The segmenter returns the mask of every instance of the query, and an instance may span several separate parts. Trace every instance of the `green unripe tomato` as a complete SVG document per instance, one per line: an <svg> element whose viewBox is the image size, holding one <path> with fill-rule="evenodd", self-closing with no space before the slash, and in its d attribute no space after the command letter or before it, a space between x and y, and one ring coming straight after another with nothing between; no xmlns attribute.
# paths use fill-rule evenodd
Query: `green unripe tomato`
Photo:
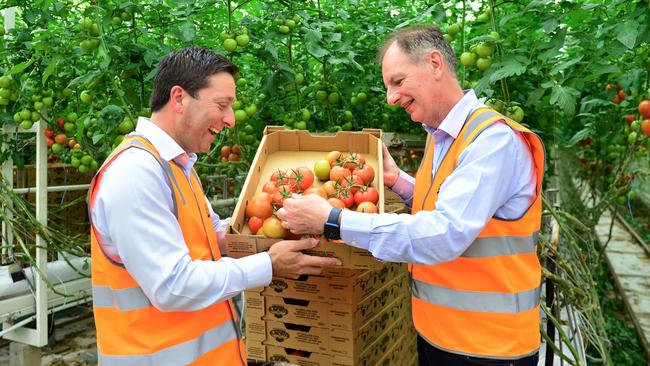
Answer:
<svg viewBox="0 0 650 366"><path fill-rule="evenodd" d="M296 21L295 21L292 19L286 19L284 23L289 29L293 29L296 25Z"/></svg>
<svg viewBox="0 0 650 366"><path fill-rule="evenodd" d="M245 122L248 118L248 117L247 113L243 110L239 109L234 112L235 118L237 123L241 123Z"/></svg>
<svg viewBox="0 0 650 366"><path fill-rule="evenodd" d="M305 108L304 108L300 110L300 117L302 121L306 122L310 120L311 116L311 114L309 110Z"/></svg>
<svg viewBox="0 0 650 366"><path fill-rule="evenodd" d="M491 65L491 59L487 58L480 58L476 61L476 65L479 70L484 71L488 69Z"/></svg>
<svg viewBox="0 0 650 366"><path fill-rule="evenodd" d="M223 48L228 52L234 52L237 47L237 42L235 39L229 38L223 42Z"/></svg>
<svg viewBox="0 0 650 366"><path fill-rule="evenodd" d="M80 95L80 99L83 103L88 104L92 103L93 99L94 99L90 92L86 90L83 90Z"/></svg>
<svg viewBox="0 0 650 366"><path fill-rule="evenodd" d="M330 104L335 104L339 101L340 97L340 96L337 92L333 92L329 94L327 99Z"/></svg>
<svg viewBox="0 0 650 366"><path fill-rule="evenodd" d="M290 28L289 27L285 25L280 25L278 29L280 33L284 34L288 34L290 32Z"/></svg>
<svg viewBox="0 0 650 366"><path fill-rule="evenodd" d="M477 60L477 55L473 52L463 52L460 57L461 64L466 67L469 67L475 65Z"/></svg>
<svg viewBox="0 0 650 366"><path fill-rule="evenodd" d="M451 36L454 37L459 33L461 29L461 25L457 23L453 24L448 27L447 26L446 33L447 33Z"/></svg>
<svg viewBox="0 0 650 366"><path fill-rule="evenodd" d="M28 130L32 128L33 124L33 122L29 120L25 120L20 123L20 127L25 130Z"/></svg>
<svg viewBox="0 0 650 366"><path fill-rule="evenodd" d="M480 57L485 58L489 56L493 53L494 49L491 45L485 42L481 42L478 46L477 45L476 52Z"/></svg>
<svg viewBox="0 0 650 366"><path fill-rule="evenodd" d="M239 35L235 38L238 46L244 47L248 45L250 40L248 35L246 34L243 34Z"/></svg>

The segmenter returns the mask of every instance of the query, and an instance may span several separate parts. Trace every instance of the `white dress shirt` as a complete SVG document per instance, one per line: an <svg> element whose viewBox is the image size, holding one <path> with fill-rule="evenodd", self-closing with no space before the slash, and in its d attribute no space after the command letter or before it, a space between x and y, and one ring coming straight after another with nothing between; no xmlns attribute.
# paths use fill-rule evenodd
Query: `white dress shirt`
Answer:
<svg viewBox="0 0 650 366"><path fill-rule="evenodd" d="M414 215L406 214L365 214L344 210L341 215L341 238L350 245L367 249L380 260L431 265L453 260L462 254L478 235L493 216L509 219L519 218L535 199L536 174L531 153L520 137L508 126L502 123L496 123L486 128L461 154L457 167L442 185L434 211L420 211ZM469 90L444 119L437 130L425 125L426 132L434 137L433 176L434 176L449 148L458 135L467 117L473 111L486 105L478 100L473 90ZM411 207L415 179L401 170L399 177L392 189Z"/></svg>
<svg viewBox="0 0 650 366"><path fill-rule="evenodd" d="M270 256L265 252L239 259L223 258L216 261L191 259L179 224L173 213L172 192L166 182L167 178L156 159L145 151L133 148L121 154L106 170L97 194L95 205L91 213L93 224L101 236L107 252L120 258L128 271L137 282L154 306L163 311L190 311L202 309L236 295L244 290L269 285L272 275ZM148 119L139 117L135 133L150 141L164 160L187 161L183 169L188 179L193 165L197 159L196 154L188 154L165 132ZM220 244L224 243L225 230L230 219L221 220L208 203L213 226ZM183 154L188 158L180 158Z"/></svg>

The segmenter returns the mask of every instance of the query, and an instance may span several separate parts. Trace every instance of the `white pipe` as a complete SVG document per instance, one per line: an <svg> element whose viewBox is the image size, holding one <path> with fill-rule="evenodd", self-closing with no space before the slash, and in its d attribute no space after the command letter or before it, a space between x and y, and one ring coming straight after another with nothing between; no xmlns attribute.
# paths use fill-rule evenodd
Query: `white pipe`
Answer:
<svg viewBox="0 0 650 366"><path fill-rule="evenodd" d="M10 298L17 296L23 295L31 291L29 283L34 284L34 275L36 271L30 267L23 269L27 279L15 282L13 282L9 270L9 266L0 266L0 300ZM43 271L50 282L54 285L61 284L83 277L83 276L75 271L68 263L63 260L48 262ZM90 274L90 267L89 258L85 257L72 257L68 260L78 271L88 275ZM88 262L88 267L84 271L83 266Z"/></svg>
<svg viewBox="0 0 650 366"><path fill-rule="evenodd" d="M81 304L82 303L87 303L92 299L91 296L86 296L86 297L78 299L72 301L58 306L48 310L48 314L55 312L61 311ZM32 315L27 318L13 325L9 328L0 330L0 339L6 334L18 328L19 328L35 319L36 315Z"/></svg>
<svg viewBox="0 0 650 366"><path fill-rule="evenodd" d="M90 188L90 184L81 184L77 185L73 185L53 186L47 186L47 192L75 191L76 190L86 190ZM13 192L17 194L22 194L35 193L37 189L36 187L30 187L26 188L13 188Z"/></svg>
<svg viewBox="0 0 650 366"><path fill-rule="evenodd" d="M35 318L35 315L33 315L11 326L10 328L4 329L0 332L0 338L1 338L6 334L16 329L17 329L30 322Z"/></svg>

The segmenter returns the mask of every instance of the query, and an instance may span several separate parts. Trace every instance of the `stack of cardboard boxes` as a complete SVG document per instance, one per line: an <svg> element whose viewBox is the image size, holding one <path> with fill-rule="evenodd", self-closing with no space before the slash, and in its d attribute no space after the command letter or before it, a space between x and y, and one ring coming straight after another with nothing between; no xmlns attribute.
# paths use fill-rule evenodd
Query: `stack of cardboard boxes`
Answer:
<svg viewBox="0 0 650 366"><path fill-rule="evenodd" d="M278 362L283 361L304 366L327 365L351 366L356 365L393 365L398 363L407 366L417 361L416 339L411 320L410 299L407 268L405 264L380 263L367 251L336 242L324 241L317 247L308 251L309 254L338 257L343 262L340 268L326 270L318 276L305 276L295 280L274 278L270 286L245 292L245 334L248 357L253 360ZM381 131L341 132L333 136L315 136L306 131L288 131L278 127L267 126L233 215L229 232L226 236L228 256L238 258L265 250L279 240L252 234L246 224L245 209L248 202L276 170L312 165L331 150L360 153L377 172L371 186L383 188ZM384 189L379 189L378 211L384 212Z"/></svg>
<svg viewBox="0 0 650 366"><path fill-rule="evenodd" d="M408 274L405 265L388 263L377 270L327 270L322 276L305 276L296 280L275 278L268 287L245 292L245 332L248 357L253 360L282 361L304 366L327 365L347 366L362 365L392 365L395 358L405 365L415 364L415 336L410 317L410 297L408 289Z"/></svg>

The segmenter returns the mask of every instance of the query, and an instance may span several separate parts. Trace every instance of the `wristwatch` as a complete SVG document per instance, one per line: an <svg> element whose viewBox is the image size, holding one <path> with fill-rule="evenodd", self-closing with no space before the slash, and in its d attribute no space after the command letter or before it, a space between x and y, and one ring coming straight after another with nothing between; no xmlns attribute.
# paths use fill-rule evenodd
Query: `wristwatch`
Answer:
<svg viewBox="0 0 650 366"><path fill-rule="evenodd" d="M340 234L339 217L341 213L341 209L337 208L332 208L329 214L328 219L324 226L324 235L327 239L332 240L337 240L341 239Z"/></svg>

